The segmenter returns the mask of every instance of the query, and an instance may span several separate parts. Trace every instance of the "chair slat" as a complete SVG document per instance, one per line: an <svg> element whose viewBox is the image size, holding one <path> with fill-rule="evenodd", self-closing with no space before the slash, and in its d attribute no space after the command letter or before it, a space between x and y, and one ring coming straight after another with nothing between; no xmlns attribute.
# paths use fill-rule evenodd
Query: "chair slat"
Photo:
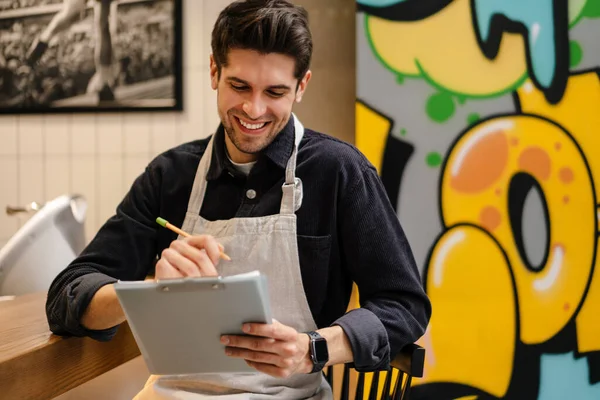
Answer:
<svg viewBox="0 0 600 400"><path fill-rule="evenodd" d="M400 400L402 391L402 386L404 375L403 371L398 370L398 374L395 385L394 384L394 389L392 397L393 400Z"/></svg>
<svg viewBox="0 0 600 400"><path fill-rule="evenodd" d="M391 370L386 371L386 378L384 384L381 400L390 400L390 389L393 372L393 369L389 369Z"/></svg>
<svg viewBox="0 0 600 400"><path fill-rule="evenodd" d="M380 371L378 371L374 373L373 378L371 385L371 386L368 399L371 400L377 400L378 391L380 375Z"/></svg>
<svg viewBox="0 0 600 400"><path fill-rule="evenodd" d="M342 385L341 400L349 400L349 395L350 387L349 382L350 368L348 364L346 364L344 368L342 381Z"/></svg>
<svg viewBox="0 0 600 400"><path fill-rule="evenodd" d="M359 373L356 393L355 400L363 400L364 394L365 374L366 373Z"/></svg>
<svg viewBox="0 0 600 400"><path fill-rule="evenodd" d="M407 375L407 378L402 390L402 394L400 400L408 400L410 395L411 384L412 378L410 375Z"/></svg>
<svg viewBox="0 0 600 400"><path fill-rule="evenodd" d="M326 379L329 385L333 388L333 366L329 366L326 370L327 371L325 375L326 375Z"/></svg>

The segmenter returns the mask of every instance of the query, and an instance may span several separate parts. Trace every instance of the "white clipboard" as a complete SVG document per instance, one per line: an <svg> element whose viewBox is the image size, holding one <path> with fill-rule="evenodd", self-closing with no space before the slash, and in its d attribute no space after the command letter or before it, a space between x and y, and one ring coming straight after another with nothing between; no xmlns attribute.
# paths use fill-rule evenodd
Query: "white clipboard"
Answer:
<svg viewBox="0 0 600 400"><path fill-rule="evenodd" d="M255 271L250 273L224 277L190 278L156 281L119 281L113 285L138 346L150 372L157 375L173 375L215 373L251 373L256 371L247 365L244 360L225 356L225 346L219 341L222 334L234 334L243 335L242 324L247 322L272 323L271 310L266 276Z"/></svg>

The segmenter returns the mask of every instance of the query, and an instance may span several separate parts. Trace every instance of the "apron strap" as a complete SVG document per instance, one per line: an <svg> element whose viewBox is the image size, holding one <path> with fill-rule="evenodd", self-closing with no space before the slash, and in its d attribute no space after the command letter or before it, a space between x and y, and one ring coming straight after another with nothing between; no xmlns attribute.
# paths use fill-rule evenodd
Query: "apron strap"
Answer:
<svg viewBox="0 0 600 400"><path fill-rule="evenodd" d="M292 113L294 120L295 139L294 148L286 166L285 182L281 189L283 193L280 210L280 214L293 214L300 206L302 202L302 183L300 179L295 176L296 163L298 148L304 134L304 127L295 115ZM200 161L197 169L187 209L188 213L198 215L201 209L207 186L206 176L208 172L211 162L214 143L214 136L213 134ZM182 230L187 232L191 232L193 226L187 226L188 220L186 217ZM190 220L189 224L194 222Z"/></svg>
<svg viewBox="0 0 600 400"><path fill-rule="evenodd" d="M188 203L187 213L194 215L199 215L205 194L207 185L206 176L209 169L212 157L214 138L214 134L213 134L199 163L194 180L191 194ZM190 218L185 218L184 223L181 229L186 232L192 232L194 223L194 219Z"/></svg>
<svg viewBox="0 0 600 400"><path fill-rule="evenodd" d="M295 176L297 155L299 146L304 134L304 127L297 117L292 112L292 118L294 118L294 125L295 141L293 150L286 167L285 182L282 187L282 192L283 192L280 210L280 214L294 214L300 207L302 203L303 193L302 181Z"/></svg>

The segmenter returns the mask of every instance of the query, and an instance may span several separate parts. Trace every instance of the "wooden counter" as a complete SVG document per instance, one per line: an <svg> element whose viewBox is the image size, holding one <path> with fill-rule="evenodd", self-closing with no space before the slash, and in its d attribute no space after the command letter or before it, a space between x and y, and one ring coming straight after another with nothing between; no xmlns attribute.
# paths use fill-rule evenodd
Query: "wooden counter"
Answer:
<svg viewBox="0 0 600 400"><path fill-rule="evenodd" d="M52 399L97 377L139 356L140 353L127 322L121 325L116 336L109 342L100 342L87 338L65 338L53 335L49 330L45 313L46 292L16 297L12 300L0 301L0 399L39 400ZM423 377L424 349L416 345L409 345L392 362L393 366L415 377ZM341 398L344 365L338 365L328 371L333 374L334 399ZM349 379L349 392L354 394L357 374L354 370ZM147 377L143 376L140 385L140 390Z"/></svg>
<svg viewBox="0 0 600 400"><path fill-rule="evenodd" d="M126 322L121 325L116 336L110 342L100 342L87 338L65 338L51 334L49 330L45 312L46 292L20 296L12 300L0 301L0 398L13 399L32 399L36 400L51 399L96 377L140 355L139 351L129 327Z"/></svg>

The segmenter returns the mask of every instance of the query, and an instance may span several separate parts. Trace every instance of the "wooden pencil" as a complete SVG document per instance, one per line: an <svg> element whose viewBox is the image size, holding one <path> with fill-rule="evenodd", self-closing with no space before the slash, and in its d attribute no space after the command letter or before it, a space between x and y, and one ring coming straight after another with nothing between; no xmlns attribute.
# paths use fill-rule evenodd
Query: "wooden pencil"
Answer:
<svg viewBox="0 0 600 400"><path fill-rule="evenodd" d="M182 236L187 237L191 237L192 235L184 231L170 223L166 220L160 217L159 216L156 220L157 223L162 226ZM225 260L230 261L231 261L231 259L222 249L222 245L219 244L220 248L220 257Z"/></svg>

